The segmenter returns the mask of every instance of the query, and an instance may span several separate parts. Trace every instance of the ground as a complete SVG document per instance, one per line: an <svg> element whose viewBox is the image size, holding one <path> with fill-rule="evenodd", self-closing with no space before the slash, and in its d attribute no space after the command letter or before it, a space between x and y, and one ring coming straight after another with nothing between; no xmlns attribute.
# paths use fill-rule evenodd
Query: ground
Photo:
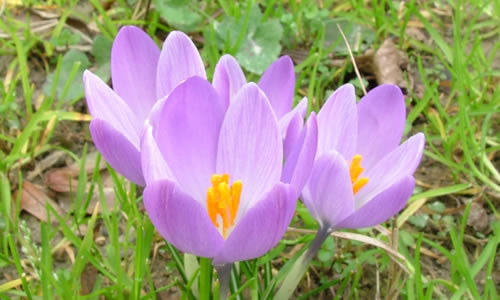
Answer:
<svg viewBox="0 0 500 300"><path fill-rule="evenodd" d="M298 299L497 299L500 286L500 226L498 210L500 199L500 92L498 86L500 75L500 3L496 1L372 1L356 0L343 3L332 1L77 1L7 1L0 10L0 100L0 299L171 299L198 298L199 286L198 260L180 253L157 233L147 217L142 202L142 188L129 183L104 162L93 144L88 128L90 116L83 98L82 71L89 68L109 83L109 55L113 39L121 25L140 25L160 46L170 30L186 31L200 50L210 78L219 56L228 52L236 57L250 80L257 81L265 67L280 55L289 55L294 62L297 80L295 102L307 95L312 110L318 111L329 94L345 82L355 84L359 98L363 95L362 86L369 90L382 83L396 84L404 91L407 105L407 121L404 139L418 132L426 134L425 154L415 175L417 186L404 211L384 224L370 229L334 232L325 242L301 281L294 295ZM231 289L235 299L270 299L292 263L308 245L317 227L304 205L299 204L296 215L282 241L267 255L254 260L238 263L233 270ZM212 273L212 288L217 288L216 274ZM343 29L346 39L341 36L337 24Z"/></svg>

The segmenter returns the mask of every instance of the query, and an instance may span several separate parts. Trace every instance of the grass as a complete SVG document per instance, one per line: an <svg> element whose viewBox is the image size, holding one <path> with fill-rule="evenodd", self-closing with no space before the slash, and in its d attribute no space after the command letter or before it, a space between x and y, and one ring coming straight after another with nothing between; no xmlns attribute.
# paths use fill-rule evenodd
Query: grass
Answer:
<svg viewBox="0 0 500 300"><path fill-rule="evenodd" d="M377 295L383 298L420 299L498 299L500 226L498 210L500 189L499 158L500 142L499 119L500 111L499 68L500 2L483 0L463 1L393 1L381 0L321 1L271 0L257 2L262 14L254 15L257 0L240 2L229 0L176 3L166 8L153 1L150 11L144 10L149 1L118 1L106 3L96 0L83 4L72 1L35 1L14 6L9 1L0 18L0 29L5 37L0 44L2 79L0 87L0 299L161 299L161 293L184 299L208 299L206 290L218 291L214 273L205 260L184 255L162 240L143 211L141 190L125 180L108 166L103 173L99 156L90 169L86 169L87 155L93 148L86 128L88 119L78 84L84 62L65 60L65 54L82 44L89 46L80 51L89 59L91 68L108 67L99 55L110 50L98 42L88 45L75 35L101 36L109 43L122 25L133 24L143 27L159 43L173 29L188 29L199 47L210 77L219 57L224 53L239 55L249 31L261 22L278 23L282 32L273 32L263 43L275 50L277 37L283 53L300 53L296 60L297 84L296 101L306 95L316 112L332 90L347 82L359 85L348 55L342 49L343 39L323 24L344 19L361 33L361 43L353 55L358 56L369 48L378 49L386 38L392 38L409 59L410 69L406 72L408 117L406 133L424 131L427 139L424 162L417 177L419 185L405 209L395 220L375 229L358 230L367 240L333 238L325 244L295 293L298 299L316 298L322 295L329 298L363 299ZM287 271L312 239L312 235L290 231L277 247L261 258L236 264L231 273L231 299L270 299ZM69 196L72 204L64 214L44 202L47 222L41 222L21 211L20 193L14 193L25 182L36 180L28 175L45 158L56 151L62 151L68 159L80 166ZM492 219L482 231L468 224L478 202ZM291 228L315 229L315 223L300 204ZM60 16L54 26L39 32L38 16L34 11L57 12ZM68 133L67 127L84 131L84 141L63 145L60 136ZM94 25L90 35L84 31L63 32L65 28L76 29L76 22ZM190 11L180 19L173 18L168 9L186 9ZM373 74L364 70L361 75L370 89L374 84ZM47 93L42 93L42 84L49 73L54 77ZM237 28L236 32L221 31L225 21ZM423 33L426 40L410 33L413 29ZM247 71L250 80L258 80L258 75ZM388 248L375 247L376 241L385 243ZM93 194L98 195L98 206L92 203ZM355 41L345 27L350 45ZM109 202L109 187L116 201ZM399 252L399 258L389 251Z"/></svg>

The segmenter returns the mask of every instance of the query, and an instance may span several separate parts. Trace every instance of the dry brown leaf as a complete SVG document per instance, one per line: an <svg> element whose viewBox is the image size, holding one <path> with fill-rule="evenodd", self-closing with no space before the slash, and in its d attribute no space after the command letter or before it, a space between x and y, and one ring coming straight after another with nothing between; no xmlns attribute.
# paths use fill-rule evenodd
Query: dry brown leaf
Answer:
<svg viewBox="0 0 500 300"><path fill-rule="evenodd" d="M398 50L396 46L391 39L386 39L381 46L376 52L374 56L374 63L373 65L376 78L378 84L390 83L395 84L403 88L407 88L407 85L405 81L402 68L407 65L408 61L407 57L402 52Z"/></svg>
<svg viewBox="0 0 500 300"><path fill-rule="evenodd" d="M46 204L48 202L50 206L54 208L58 214L63 214L62 210L57 203L48 197L44 190L40 186L33 184L28 181L24 181L23 184L20 197L20 208L25 211L29 213L41 221L45 222L47 221ZM18 198L17 191L13 198L14 201Z"/></svg>
<svg viewBox="0 0 500 300"><path fill-rule="evenodd" d="M34 169L30 172L28 174L26 178L31 181L41 174L46 170L52 167L57 164L61 161L66 157L67 157L67 153L63 151L58 150L51 153L46 157L36 163Z"/></svg>
<svg viewBox="0 0 500 300"><path fill-rule="evenodd" d="M471 203L468 220L467 221L467 225L471 226L477 231L481 232L485 232L489 227L489 218L487 213L482 204L478 202L475 201Z"/></svg>
<svg viewBox="0 0 500 300"><path fill-rule="evenodd" d="M45 181L49 188L54 191L59 192L66 192L75 191L78 180L78 170L66 167L67 168L63 168L53 169L49 171L45 174Z"/></svg>
<svg viewBox="0 0 500 300"><path fill-rule="evenodd" d="M62 192L66 193L71 191L75 191L80 171L80 164L76 162L71 165L67 167L61 168L53 169L49 171L45 174L45 182L51 190L58 192ZM96 151L88 154L85 163L85 170L87 174L92 174L96 163L98 152ZM105 161L101 158L99 166L99 171L102 171L106 166Z"/></svg>
<svg viewBox="0 0 500 300"><path fill-rule="evenodd" d="M97 272L98 270L92 264L88 263L85 267L82 274L81 275L81 280L80 278L81 285L80 294L83 295L87 295L91 293L92 292L97 279Z"/></svg>
<svg viewBox="0 0 500 300"><path fill-rule="evenodd" d="M103 179L103 189L104 197L106 201L106 205L108 210L112 210L114 206L115 200L115 195L111 180L111 176L105 175ZM59 202L61 207L64 211L69 212L72 207L74 203L74 189L73 193L69 192L58 193L57 198ZM94 187L93 194L89 204L86 210L87 214L91 214L94 208L100 201L99 191L98 191L97 187ZM87 184L86 192L87 194L89 190L90 184Z"/></svg>

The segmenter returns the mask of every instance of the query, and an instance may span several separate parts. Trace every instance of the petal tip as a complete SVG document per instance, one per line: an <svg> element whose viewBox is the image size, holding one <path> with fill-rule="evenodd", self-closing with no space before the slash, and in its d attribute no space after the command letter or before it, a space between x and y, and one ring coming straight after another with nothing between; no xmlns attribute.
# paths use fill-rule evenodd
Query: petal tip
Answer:
<svg viewBox="0 0 500 300"><path fill-rule="evenodd" d="M121 27L118 33L116 38L115 39L122 35L127 34L138 32L140 32L144 33L144 31L138 27L136 26L131 25L128 25Z"/></svg>
<svg viewBox="0 0 500 300"><path fill-rule="evenodd" d="M293 61L291 57L287 55L285 55L281 56L278 60L281 64L282 63L288 67L291 67L293 70Z"/></svg>
<svg viewBox="0 0 500 300"><path fill-rule="evenodd" d="M349 83L342 85L339 89L345 90L344 89L348 92L356 93L355 92L355 88L353 84Z"/></svg>
<svg viewBox="0 0 500 300"><path fill-rule="evenodd" d="M87 69L83 72L83 78L84 82L86 82L91 79L91 78L96 76L96 75L92 73L92 72Z"/></svg>
<svg viewBox="0 0 500 300"><path fill-rule="evenodd" d="M174 40L178 41L179 40L186 40L192 43L192 40L189 38L190 37L183 32L181 31L171 31L168 35L166 40L169 41Z"/></svg>

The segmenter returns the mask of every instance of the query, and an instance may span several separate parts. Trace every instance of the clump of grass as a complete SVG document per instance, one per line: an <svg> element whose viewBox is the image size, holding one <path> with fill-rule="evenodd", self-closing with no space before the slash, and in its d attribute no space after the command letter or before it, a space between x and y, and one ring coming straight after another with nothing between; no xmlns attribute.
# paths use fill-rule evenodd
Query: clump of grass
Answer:
<svg viewBox="0 0 500 300"><path fill-rule="evenodd" d="M400 297L406 299L498 299L494 272L500 235L500 222L496 204L500 190L500 175L498 171L500 91L496 88L500 74L493 66L498 64L499 34L498 3L483 0L442 2L352 1L341 3L334 1L225 1L174 2L160 8L158 1L118 1L108 7L99 1L90 1L88 13L81 11L76 1L30 1L34 9L57 10L61 15L56 25L41 34L27 6L7 7L0 21L0 29L5 37L0 47L1 57L14 57L4 65L0 93L0 273L0 298L55 299L160 299L160 293L176 293L184 299L211 299L208 290L217 288L207 261L184 255L159 237L143 210L140 190L108 168L116 201L109 206L98 158L93 171L88 174L84 166L90 144L75 153L60 146L53 133L62 130L62 122L87 122L89 118L82 109L81 96L72 101L66 99L78 77L82 62L63 63L64 56L73 45L63 50L54 44L63 31L77 20L87 24L93 22L102 36L110 41L122 24L142 25L159 44L167 31L187 26L201 50L209 70L213 70L218 59L224 52L237 54L252 26L249 21L256 8L260 10L258 23L270 21L282 27L281 51L299 51L303 56L297 64L297 100L306 95L314 111L321 107L320 100L341 84L355 78L351 62L341 47L341 37L332 39L329 25L344 20L366 29L361 35L366 47L355 48L354 55L360 55L368 48L377 48L385 38L395 38L410 58L414 73L407 73L408 79L418 80L424 88L421 96L409 84L407 131L424 130L428 141L425 156L428 165L450 176L445 178L419 177L420 186L404 211L392 224L358 232L371 240L331 238L306 275L296 295L299 300L326 295L333 298ZM44 157L57 149L64 151L81 166L72 196L73 205L67 214L61 214L53 207L46 205L47 222L26 223L26 214L20 212L20 196L14 197L12 191L20 188L28 173ZM270 299L286 273L311 240L311 236L291 230L276 248L261 258L235 264L231 274L232 299ZM485 232L476 232L468 224L474 199L480 199L493 220ZM41 61L54 79L42 99L42 87L33 84L34 64ZM300 203L291 227L312 230L317 226ZM184 11L191 10L193 24L179 23L171 24L163 17L170 11ZM238 26L234 35L222 38L216 28L227 17ZM407 33L409 28L418 28L430 41L425 44ZM446 217L446 230L438 236L432 230ZM91 214L86 214L93 194L97 194L99 201ZM456 206L452 198L465 208L447 216L446 210ZM99 63L93 53L83 52L91 65ZM332 67L332 55L345 59L340 66ZM434 211L431 205L438 202L445 207ZM40 234L39 241L33 238L35 232ZM202 285L207 279L213 286ZM248 71L250 79L258 77Z"/></svg>

